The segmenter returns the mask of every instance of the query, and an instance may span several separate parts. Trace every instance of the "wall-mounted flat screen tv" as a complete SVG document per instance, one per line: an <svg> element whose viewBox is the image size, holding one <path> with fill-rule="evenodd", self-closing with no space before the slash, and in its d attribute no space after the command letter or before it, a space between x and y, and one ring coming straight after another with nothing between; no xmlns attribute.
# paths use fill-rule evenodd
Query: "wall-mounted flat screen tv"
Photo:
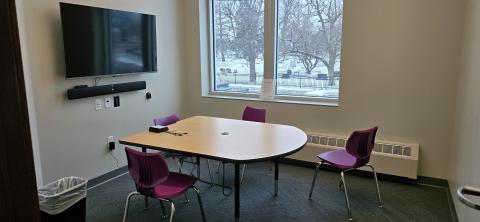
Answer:
<svg viewBox="0 0 480 222"><path fill-rule="evenodd" d="M151 72L157 72L156 49L156 31L155 16L151 15L94 7L64 3L60 3L60 9L63 33L66 73L66 78L71 78L91 76L110 76L123 74L127 74Z"/></svg>

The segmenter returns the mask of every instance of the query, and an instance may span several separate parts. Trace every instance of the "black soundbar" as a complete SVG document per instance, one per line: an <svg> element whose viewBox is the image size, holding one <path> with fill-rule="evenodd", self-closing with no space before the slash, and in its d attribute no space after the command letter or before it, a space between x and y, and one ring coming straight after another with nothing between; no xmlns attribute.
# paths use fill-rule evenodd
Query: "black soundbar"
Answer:
<svg viewBox="0 0 480 222"><path fill-rule="evenodd" d="M140 90L146 89L146 81L138 81L136 82L122 83L116 84L96 86L88 87L72 88L67 91L67 98L70 100L96 96L112 94L124 92Z"/></svg>

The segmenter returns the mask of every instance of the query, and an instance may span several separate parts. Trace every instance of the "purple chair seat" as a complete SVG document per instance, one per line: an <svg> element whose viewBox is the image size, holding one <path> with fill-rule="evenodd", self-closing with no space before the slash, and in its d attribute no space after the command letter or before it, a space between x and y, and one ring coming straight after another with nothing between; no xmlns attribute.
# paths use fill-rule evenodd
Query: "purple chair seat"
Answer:
<svg viewBox="0 0 480 222"><path fill-rule="evenodd" d="M356 164L356 158L348 153L347 151L342 149L343 150L339 150L327 152L320 154L317 157L335 167L343 170L350 169Z"/></svg>
<svg viewBox="0 0 480 222"><path fill-rule="evenodd" d="M172 172L170 172L168 176L167 180L156 186L155 185L154 192L154 196L158 198L167 199L173 199L183 194L194 185L197 179L195 177L178 173Z"/></svg>

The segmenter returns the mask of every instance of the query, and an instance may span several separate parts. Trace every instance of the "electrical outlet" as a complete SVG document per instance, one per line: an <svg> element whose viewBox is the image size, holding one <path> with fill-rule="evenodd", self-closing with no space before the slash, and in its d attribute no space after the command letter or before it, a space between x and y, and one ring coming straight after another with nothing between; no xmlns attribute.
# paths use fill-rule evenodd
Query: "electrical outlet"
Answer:
<svg viewBox="0 0 480 222"><path fill-rule="evenodd" d="M118 96L114 96L114 107L119 107L120 105L120 97Z"/></svg>
<svg viewBox="0 0 480 222"><path fill-rule="evenodd" d="M112 108L113 106L113 101L112 97L106 97L105 100L105 108L108 109Z"/></svg>
<svg viewBox="0 0 480 222"><path fill-rule="evenodd" d="M107 145L109 150L111 151L115 149L115 145L114 138L113 136L109 136L108 138L107 136Z"/></svg>
<svg viewBox="0 0 480 222"><path fill-rule="evenodd" d="M94 102L95 108L96 112L97 111L102 109L102 100L100 99L95 99L95 104Z"/></svg>

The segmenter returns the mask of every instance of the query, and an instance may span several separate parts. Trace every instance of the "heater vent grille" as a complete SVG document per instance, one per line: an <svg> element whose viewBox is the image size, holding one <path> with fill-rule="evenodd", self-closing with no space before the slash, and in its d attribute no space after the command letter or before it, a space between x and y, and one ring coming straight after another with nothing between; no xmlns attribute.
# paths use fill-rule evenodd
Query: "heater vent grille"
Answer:
<svg viewBox="0 0 480 222"><path fill-rule="evenodd" d="M373 152L400 156L411 157L412 155L412 144L407 144L397 143L377 141L374 147ZM339 148L345 148L347 141L347 137L336 136L326 135L312 134L308 134L308 143ZM419 146L415 144L414 146Z"/></svg>
<svg viewBox="0 0 480 222"><path fill-rule="evenodd" d="M387 141L376 139L372 154L369 163L373 165L379 173L417 179L419 156L419 149L420 147L418 143L410 143ZM316 163L318 163L317 155L322 153L341 149L345 149L346 144L348 139L348 135L338 135L314 132L307 132L308 138L308 143L302 150L290 156L288 158ZM359 168L359 170L370 170L367 168Z"/></svg>

